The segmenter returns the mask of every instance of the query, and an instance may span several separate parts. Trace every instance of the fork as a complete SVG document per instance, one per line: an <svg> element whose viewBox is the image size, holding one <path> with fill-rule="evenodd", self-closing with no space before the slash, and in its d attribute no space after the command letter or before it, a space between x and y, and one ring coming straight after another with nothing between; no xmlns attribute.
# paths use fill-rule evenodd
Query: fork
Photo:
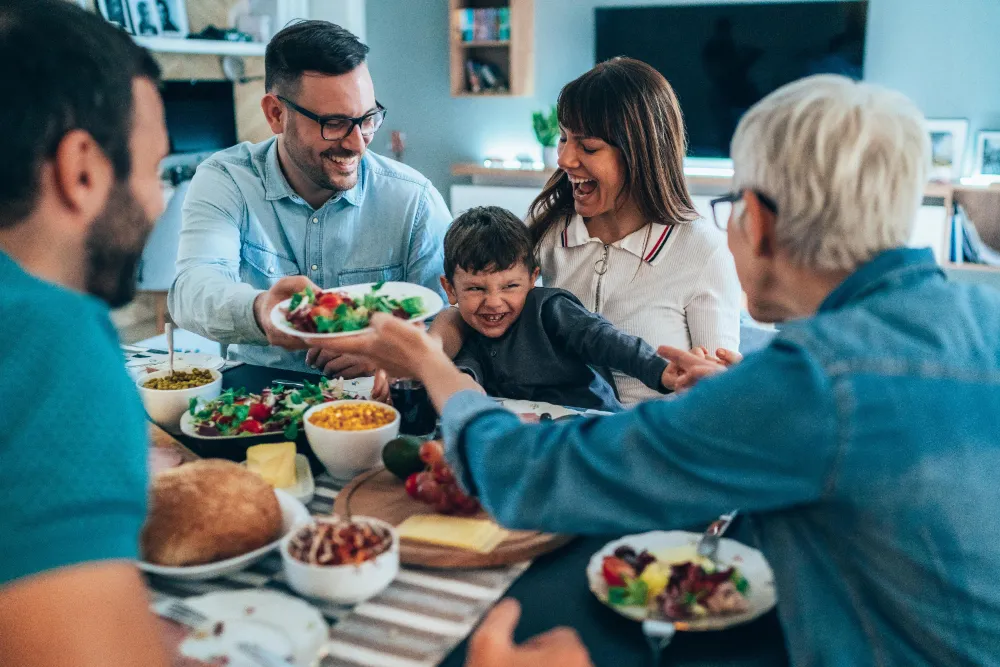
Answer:
<svg viewBox="0 0 1000 667"><path fill-rule="evenodd" d="M178 599L173 599L165 608L161 606L157 610L158 615L164 618L178 623L193 630L197 630L203 626L209 621L208 617L190 605L183 601Z"/></svg>
<svg viewBox="0 0 1000 667"><path fill-rule="evenodd" d="M239 642L236 647L244 654L250 658L260 667L288 667L291 663L284 658L271 651L254 644L247 642Z"/></svg>
<svg viewBox="0 0 1000 667"><path fill-rule="evenodd" d="M716 564L716 556L720 539L723 534L729 527L737 515L739 511L735 509L727 513L722 515L715 521L710 524L698 542L696 552L698 556L704 557Z"/></svg>
<svg viewBox="0 0 1000 667"><path fill-rule="evenodd" d="M672 622L648 618L642 622L642 632L645 637L651 653L652 666L657 667L660 663L662 651L672 640L676 632L676 627Z"/></svg>

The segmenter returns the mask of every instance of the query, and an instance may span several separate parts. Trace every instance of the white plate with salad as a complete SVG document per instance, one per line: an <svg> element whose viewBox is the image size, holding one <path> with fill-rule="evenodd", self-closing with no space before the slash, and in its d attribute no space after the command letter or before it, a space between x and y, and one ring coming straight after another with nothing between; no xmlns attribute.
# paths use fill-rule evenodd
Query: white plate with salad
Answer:
<svg viewBox="0 0 1000 667"><path fill-rule="evenodd" d="M421 322L439 312L445 306L442 298L435 292L420 285L403 282L385 282L354 285L317 292L309 288L278 304L271 312L271 322L282 332L301 339L322 339L358 335L368 329L371 315L378 312L386 313L411 322Z"/></svg>
<svg viewBox="0 0 1000 667"><path fill-rule="evenodd" d="M316 384L303 381L302 386L285 386L277 382L257 394L248 392L244 389L227 389L218 398L208 401L196 400L181 417L180 430L184 435L203 440L221 440L281 434L289 440L294 440L302 427L302 416L308 408L319 403L340 399L369 398L373 379L363 378L347 381L341 379L331 380L322 377Z"/></svg>
<svg viewBox="0 0 1000 667"><path fill-rule="evenodd" d="M640 622L649 618L673 622L678 630L689 631L721 630L753 620L773 608L777 602L773 572L760 551L724 537L719 543L715 564L695 553L700 534L683 531L654 531L630 536L610 542L592 557L586 570L590 589L602 602L621 615Z"/></svg>

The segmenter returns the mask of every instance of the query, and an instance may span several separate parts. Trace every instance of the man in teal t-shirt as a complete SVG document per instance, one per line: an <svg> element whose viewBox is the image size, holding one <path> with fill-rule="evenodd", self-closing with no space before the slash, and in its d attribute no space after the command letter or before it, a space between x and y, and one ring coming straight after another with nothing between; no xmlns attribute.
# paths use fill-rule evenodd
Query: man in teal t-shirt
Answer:
<svg viewBox="0 0 1000 667"><path fill-rule="evenodd" d="M144 583L135 566L139 534L146 510L148 437L141 403L125 369L108 309L128 302L135 292L135 268L153 222L163 210L157 165L168 150L162 104L157 91L158 68L148 53L96 15L59 0L8 0L0 10L0 84L16 98L0 107L0 127L4 128L3 159L0 163L0 542L0 665L26 667L166 666L164 647L149 609Z"/></svg>

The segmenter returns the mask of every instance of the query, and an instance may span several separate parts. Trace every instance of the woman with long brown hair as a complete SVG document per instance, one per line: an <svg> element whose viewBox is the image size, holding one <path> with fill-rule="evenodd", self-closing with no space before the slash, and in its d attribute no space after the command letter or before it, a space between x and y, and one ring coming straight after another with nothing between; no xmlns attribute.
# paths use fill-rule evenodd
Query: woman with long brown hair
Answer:
<svg viewBox="0 0 1000 667"><path fill-rule="evenodd" d="M725 235L696 213L682 171L687 142L679 103L667 80L651 66L633 59L617 58L602 63L562 88L556 108L560 125L559 168L530 207L529 220L544 286L569 290L589 309L600 314L625 333L641 338L654 347L699 348L719 354L725 363L734 360L730 350L738 350L741 290ZM443 311L430 328L452 356L461 348L464 326L458 314ZM660 395L634 378L615 372L614 379L620 400L626 406Z"/></svg>
<svg viewBox="0 0 1000 667"><path fill-rule="evenodd" d="M678 100L667 80L651 66L631 58L617 58L601 63L562 89L557 104L560 127L559 168L530 208L529 219L545 286L565 288L624 332L641 337L655 347L665 345L681 348L738 349L741 289L724 235L696 213L682 172L687 140ZM616 373L615 379L622 402L627 405L657 395L634 379Z"/></svg>

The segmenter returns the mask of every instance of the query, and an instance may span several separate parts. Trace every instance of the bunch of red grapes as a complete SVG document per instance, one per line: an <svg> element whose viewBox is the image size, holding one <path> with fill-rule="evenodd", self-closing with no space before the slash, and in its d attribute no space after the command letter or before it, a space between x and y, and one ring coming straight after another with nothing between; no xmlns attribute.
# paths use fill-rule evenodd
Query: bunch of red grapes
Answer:
<svg viewBox="0 0 1000 667"><path fill-rule="evenodd" d="M421 460L428 465L426 471L410 474L405 483L405 489L410 497L432 506L438 513L447 514L474 515L480 510L479 502L474 498L465 495L459 487L452 471L443 459L443 448L440 442L431 440L422 444L419 453Z"/></svg>

